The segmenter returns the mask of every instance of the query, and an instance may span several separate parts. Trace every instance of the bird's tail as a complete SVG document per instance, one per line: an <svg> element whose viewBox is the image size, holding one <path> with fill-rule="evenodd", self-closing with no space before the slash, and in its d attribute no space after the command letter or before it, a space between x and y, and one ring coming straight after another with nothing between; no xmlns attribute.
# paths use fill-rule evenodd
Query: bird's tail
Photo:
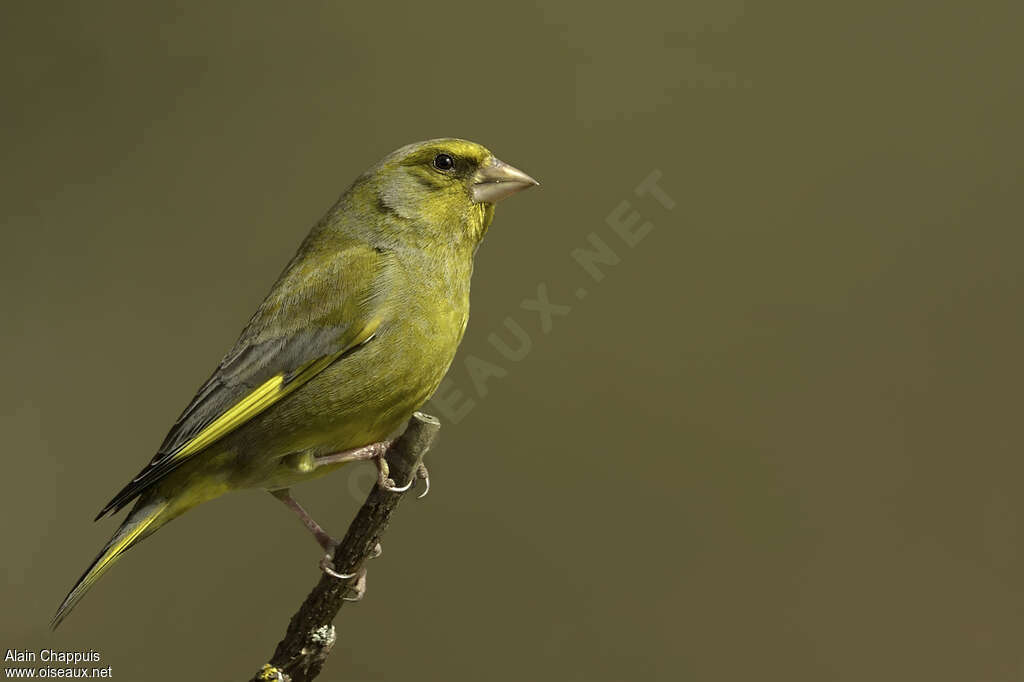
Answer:
<svg viewBox="0 0 1024 682"><path fill-rule="evenodd" d="M176 514L167 500L157 499L155 500L140 500L103 549L80 578L59 607L51 622L51 628L55 629L70 612L85 594L125 551L175 517L181 510Z"/></svg>

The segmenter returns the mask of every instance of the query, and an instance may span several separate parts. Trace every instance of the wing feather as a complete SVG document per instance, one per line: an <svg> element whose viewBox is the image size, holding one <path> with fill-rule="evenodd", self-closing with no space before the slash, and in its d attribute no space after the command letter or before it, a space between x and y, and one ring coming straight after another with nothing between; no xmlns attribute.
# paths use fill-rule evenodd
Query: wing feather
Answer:
<svg viewBox="0 0 1024 682"><path fill-rule="evenodd" d="M106 505L96 519L120 509L172 471L293 392L331 364L368 341L381 323L379 308L385 283L386 255L359 244L351 244L326 264L297 254L255 314L236 343L175 422L151 462Z"/></svg>

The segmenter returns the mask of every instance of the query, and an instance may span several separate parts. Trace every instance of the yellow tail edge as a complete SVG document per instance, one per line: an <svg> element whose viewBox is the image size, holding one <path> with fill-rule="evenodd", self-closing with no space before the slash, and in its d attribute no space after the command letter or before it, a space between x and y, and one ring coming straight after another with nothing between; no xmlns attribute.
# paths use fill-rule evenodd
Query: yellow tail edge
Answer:
<svg viewBox="0 0 1024 682"><path fill-rule="evenodd" d="M146 535L156 530L163 523L157 524L154 528L154 523L164 515L169 503L163 500L137 506L129 515L114 535L73 587L61 604L50 623L51 629L56 629L87 592L123 553Z"/></svg>

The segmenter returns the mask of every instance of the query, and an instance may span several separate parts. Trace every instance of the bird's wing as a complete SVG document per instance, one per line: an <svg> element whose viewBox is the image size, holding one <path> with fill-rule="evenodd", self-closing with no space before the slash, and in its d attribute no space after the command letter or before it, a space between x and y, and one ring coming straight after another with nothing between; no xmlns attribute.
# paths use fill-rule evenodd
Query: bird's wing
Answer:
<svg viewBox="0 0 1024 682"><path fill-rule="evenodd" d="M383 293L386 256L367 246L352 244L325 260L299 251L261 305L236 343L178 418L150 463L103 508L97 519L109 512L116 512L183 463L302 386L319 372L371 340L382 321L380 301Z"/></svg>

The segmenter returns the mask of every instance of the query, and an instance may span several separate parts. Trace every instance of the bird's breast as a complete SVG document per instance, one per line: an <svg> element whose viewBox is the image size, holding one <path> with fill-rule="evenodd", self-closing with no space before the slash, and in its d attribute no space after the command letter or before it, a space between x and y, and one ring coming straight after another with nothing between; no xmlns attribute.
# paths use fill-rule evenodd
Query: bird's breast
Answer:
<svg viewBox="0 0 1024 682"><path fill-rule="evenodd" d="M335 406L333 413L339 420L336 438L346 442L361 441L370 442L384 438L401 425L433 394L450 366L468 323L470 278L472 270L468 255L461 263L449 257L440 261L415 254L400 264L399 273L392 277L388 295L383 303L384 319L373 340L327 370L323 384ZM350 433L352 423L366 426L358 434Z"/></svg>

